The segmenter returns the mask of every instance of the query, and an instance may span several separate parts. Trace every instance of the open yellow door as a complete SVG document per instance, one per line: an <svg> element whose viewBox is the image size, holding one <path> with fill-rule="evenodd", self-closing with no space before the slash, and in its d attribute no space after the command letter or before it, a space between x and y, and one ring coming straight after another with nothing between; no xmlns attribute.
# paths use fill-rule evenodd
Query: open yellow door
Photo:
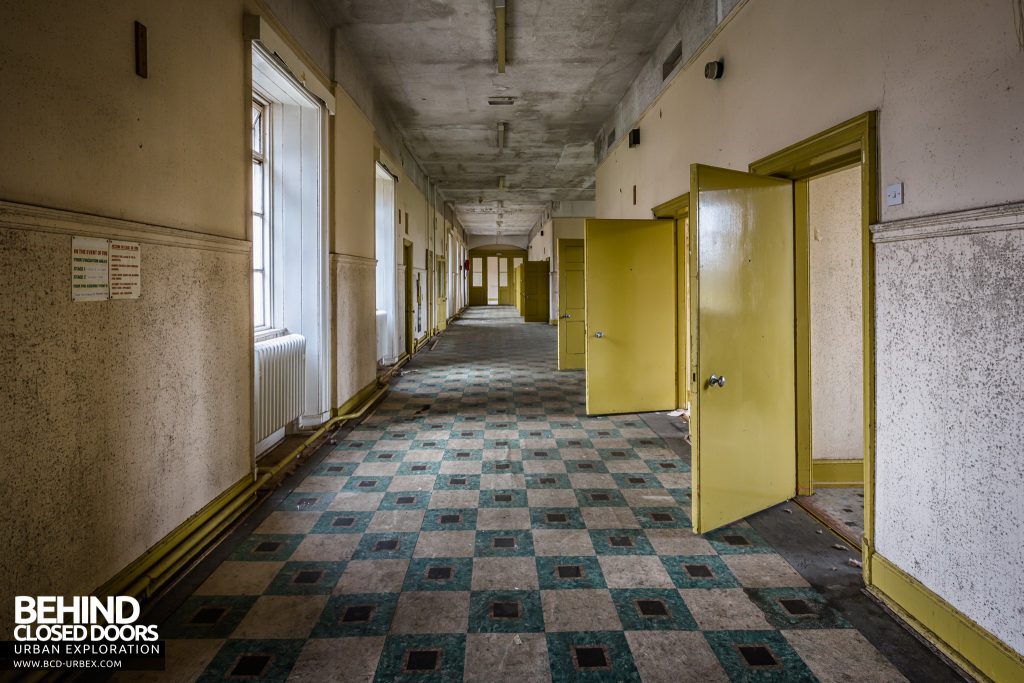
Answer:
<svg viewBox="0 0 1024 683"><path fill-rule="evenodd" d="M791 181L693 164L690 196L692 407L691 421L693 526L698 533L707 532L795 496L795 414L793 220L793 193Z"/></svg>
<svg viewBox="0 0 1024 683"><path fill-rule="evenodd" d="M558 370L582 369L585 367L585 341L586 337L584 283L584 241L580 239L558 239L558 284L559 308L558 331Z"/></svg>
<svg viewBox="0 0 1024 683"><path fill-rule="evenodd" d="M675 407L676 388L676 329L675 222L670 220L621 220L587 219L585 231L584 250L586 342L586 402L588 414L610 414L671 409Z"/></svg>

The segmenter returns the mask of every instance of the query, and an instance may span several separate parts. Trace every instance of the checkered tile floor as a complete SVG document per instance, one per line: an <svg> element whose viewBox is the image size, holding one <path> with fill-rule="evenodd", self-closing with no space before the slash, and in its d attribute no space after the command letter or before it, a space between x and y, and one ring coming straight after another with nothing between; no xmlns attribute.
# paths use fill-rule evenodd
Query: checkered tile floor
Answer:
<svg viewBox="0 0 1024 683"><path fill-rule="evenodd" d="M903 680L873 647L839 615L745 522L699 537L689 530L690 468L638 416L586 417L583 373L556 373L554 327L523 324L512 309L472 309L396 381L388 398L319 465L162 626L161 635L169 640L168 674L181 680L236 678L305 681L726 681Z"/></svg>

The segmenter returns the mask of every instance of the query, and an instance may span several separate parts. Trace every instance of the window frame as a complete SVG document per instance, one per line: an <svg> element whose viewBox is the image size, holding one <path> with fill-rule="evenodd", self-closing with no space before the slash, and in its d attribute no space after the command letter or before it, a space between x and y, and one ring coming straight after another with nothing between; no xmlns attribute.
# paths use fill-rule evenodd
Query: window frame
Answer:
<svg viewBox="0 0 1024 683"><path fill-rule="evenodd" d="M252 218L253 259L252 263L254 332L264 338L272 336L277 329L274 323L273 269L274 255L272 220L272 194L270 184L272 172L271 139L272 127L270 121L272 108L269 97L254 88L252 95L252 109L261 109L260 120L260 134L262 150L258 151L252 144L252 155L253 195L250 199L250 211ZM255 290L257 272L262 277L263 291L262 324L256 324L257 316ZM261 188L262 210L258 212L255 206L255 169L257 165L261 166ZM257 216L260 220L262 227L260 232L262 263L256 264ZM251 139L255 141L255 130Z"/></svg>

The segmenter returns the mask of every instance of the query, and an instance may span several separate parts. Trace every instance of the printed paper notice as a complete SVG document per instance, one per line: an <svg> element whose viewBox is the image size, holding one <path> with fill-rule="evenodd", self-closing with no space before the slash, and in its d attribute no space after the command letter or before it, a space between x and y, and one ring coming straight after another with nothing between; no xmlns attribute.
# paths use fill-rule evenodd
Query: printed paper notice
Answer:
<svg viewBox="0 0 1024 683"><path fill-rule="evenodd" d="M111 240L110 244L109 281L111 299L138 299L141 292L141 252L139 243Z"/></svg>
<svg viewBox="0 0 1024 683"><path fill-rule="evenodd" d="M109 240L75 236L72 242L72 301L97 301L109 299L108 269L109 259Z"/></svg>

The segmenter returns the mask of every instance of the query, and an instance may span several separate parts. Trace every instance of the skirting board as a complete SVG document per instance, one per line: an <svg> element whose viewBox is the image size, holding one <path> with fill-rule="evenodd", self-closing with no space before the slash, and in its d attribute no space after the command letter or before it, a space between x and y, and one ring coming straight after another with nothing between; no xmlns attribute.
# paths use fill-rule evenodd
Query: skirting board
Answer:
<svg viewBox="0 0 1024 683"><path fill-rule="evenodd" d="M812 460L812 482L814 488L856 488L863 487L863 479L864 465L863 460Z"/></svg>
<svg viewBox="0 0 1024 683"><path fill-rule="evenodd" d="M1024 680L1024 658L922 584L876 552L871 557L871 584L867 589L882 601L954 662L981 680L990 680L999 683Z"/></svg>

